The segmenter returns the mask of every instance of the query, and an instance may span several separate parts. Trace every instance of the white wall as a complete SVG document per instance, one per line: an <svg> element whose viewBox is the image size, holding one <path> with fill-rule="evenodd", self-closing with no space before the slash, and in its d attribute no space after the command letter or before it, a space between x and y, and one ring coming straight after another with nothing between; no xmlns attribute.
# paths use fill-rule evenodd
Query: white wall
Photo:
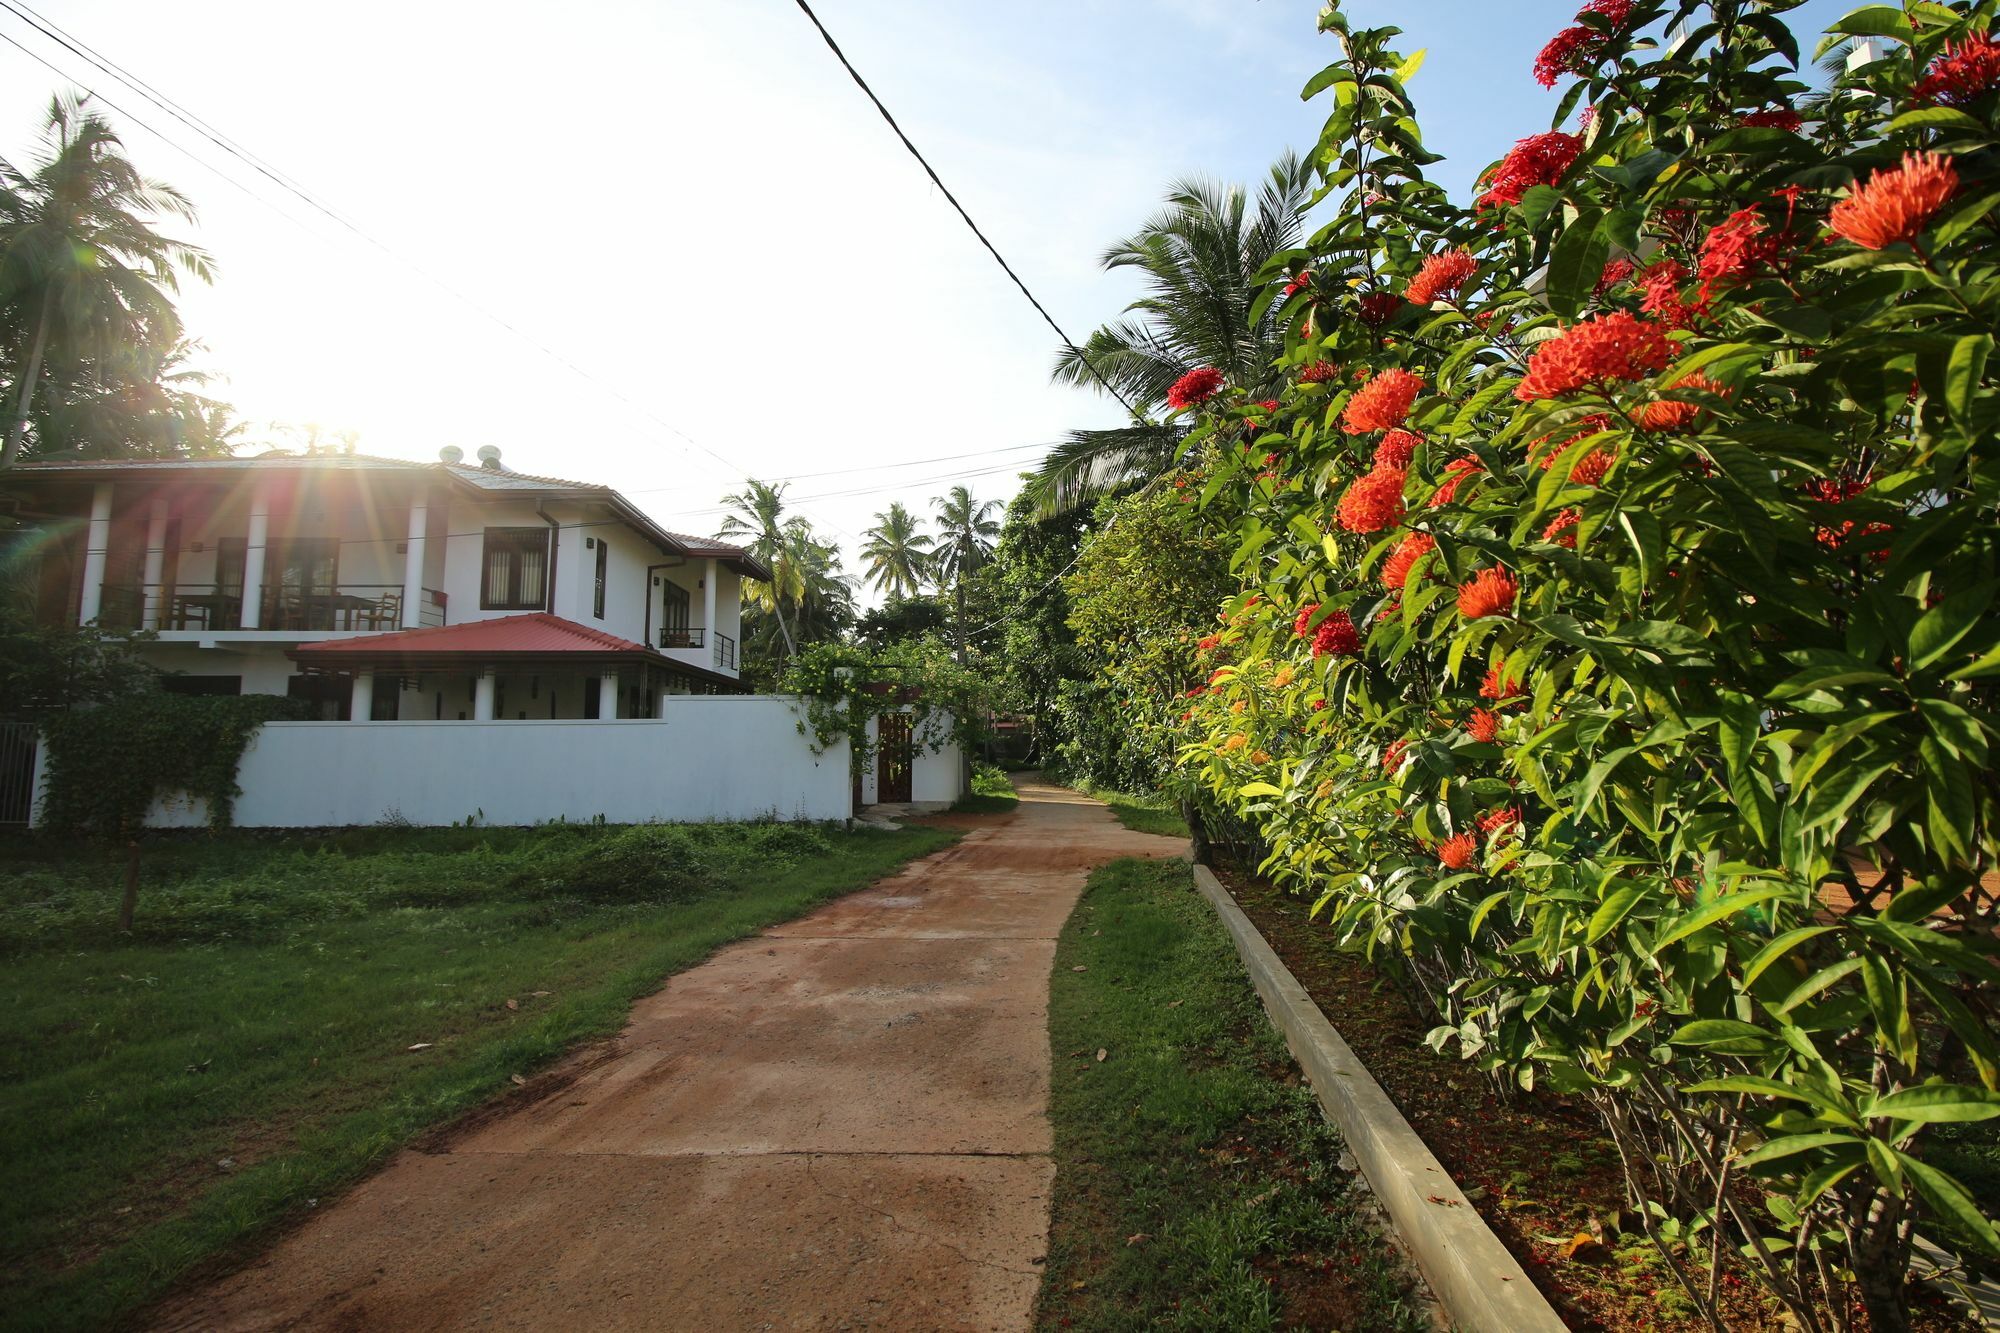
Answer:
<svg viewBox="0 0 2000 1333"><path fill-rule="evenodd" d="M341 723L269 723L260 728L241 764L234 822L243 827L315 827L375 824L396 816L416 825L446 825L475 815L484 824L525 825L562 818L584 822L601 816L612 823L846 819L851 801L848 748L844 741L815 756L798 726L801 716L792 699L780 696L692 696L669 699L664 720ZM156 827L198 826L207 820L201 802L182 797L157 803L147 822Z"/></svg>

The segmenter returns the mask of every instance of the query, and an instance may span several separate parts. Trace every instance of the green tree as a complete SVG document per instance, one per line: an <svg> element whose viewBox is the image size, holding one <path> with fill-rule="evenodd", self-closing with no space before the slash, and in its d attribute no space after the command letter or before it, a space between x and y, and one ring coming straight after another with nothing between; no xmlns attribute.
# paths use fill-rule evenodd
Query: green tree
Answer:
<svg viewBox="0 0 2000 1333"><path fill-rule="evenodd" d="M966 623L967 581L984 566L991 557L1001 526L991 515L1000 508L998 501L975 501L967 487L957 485L946 496L933 500L940 532L934 558L939 584L952 587L955 609L954 635L959 662L966 661Z"/></svg>
<svg viewBox="0 0 2000 1333"><path fill-rule="evenodd" d="M915 595L921 591L931 572L933 540L920 531L920 522L899 500L876 516L876 524L864 532L865 543L861 551L870 583L892 599Z"/></svg>
<svg viewBox="0 0 2000 1333"><path fill-rule="evenodd" d="M54 98L44 125L45 145L27 169L0 160L0 340L12 410L0 456L0 466L12 465L24 448L41 386L52 362L65 361L70 368L99 366L137 348L171 349L180 341L181 325L168 293L178 290L177 269L209 282L213 275L208 256L198 247L158 235L148 221L161 212L192 221L193 206L173 188L140 176L108 123L78 99Z"/></svg>
<svg viewBox="0 0 2000 1333"><path fill-rule="evenodd" d="M718 537L739 539L773 572L770 580L744 580L745 600L773 615L787 657L796 654L796 644L784 611L784 603L798 597L799 571L794 563L783 520L785 483L766 483L749 477L744 490L722 498L729 510L718 529Z"/></svg>
<svg viewBox="0 0 2000 1333"><path fill-rule="evenodd" d="M1259 307L1260 275L1273 260L1300 244L1302 212L1310 197L1312 176L1308 166L1288 152L1273 165L1252 210L1244 188L1191 178L1171 185L1162 211L1105 251L1100 261L1105 270L1139 269L1146 293L1126 309L1139 316L1101 326L1077 349L1065 348L1056 359L1055 382L1104 390L1105 383L1146 418L1167 411L1170 387L1189 371L1210 366L1256 398L1275 380L1274 359L1283 349L1285 325L1278 301ZM1044 516L1087 505L1100 496L1167 471L1180 459L1186 428L1172 421L1140 420L1119 428L1074 430L1050 453L1026 486Z"/></svg>

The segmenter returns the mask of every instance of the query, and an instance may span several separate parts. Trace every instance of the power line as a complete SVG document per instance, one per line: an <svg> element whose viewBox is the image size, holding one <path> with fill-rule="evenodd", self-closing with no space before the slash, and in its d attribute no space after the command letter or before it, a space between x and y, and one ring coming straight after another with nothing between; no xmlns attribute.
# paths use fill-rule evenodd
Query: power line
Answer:
<svg viewBox="0 0 2000 1333"><path fill-rule="evenodd" d="M60 34L9 0L0 0L0 6L38 33L113 78L229 154L427 282L634 412L737 474L748 477L746 469L703 444L602 379L400 253L304 190L288 177L236 145L200 119L82 42ZM88 94L252 196L262 198L200 155L88 87ZM14 39L0 34L3 39L64 79L73 77Z"/></svg>
<svg viewBox="0 0 2000 1333"><path fill-rule="evenodd" d="M1135 422L1144 423L1145 418L1098 370L1051 315L986 235L898 123L886 106L847 57L806 0L794 0L854 82L869 99L885 121L981 243L1070 352L1076 355L1098 384L1128 411Z"/></svg>

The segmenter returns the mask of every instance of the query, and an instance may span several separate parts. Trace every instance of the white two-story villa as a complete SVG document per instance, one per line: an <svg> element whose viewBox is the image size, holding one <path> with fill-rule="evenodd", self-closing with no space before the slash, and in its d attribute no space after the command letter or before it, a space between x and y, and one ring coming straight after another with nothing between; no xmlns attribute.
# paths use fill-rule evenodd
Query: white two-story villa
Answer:
<svg viewBox="0 0 2000 1333"><path fill-rule="evenodd" d="M27 462L0 475L0 503L34 530L27 554L45 621L153 631L143 655L168 674L166 688L191 692L287 694L309 700L325 720L579 719L653 717L671 694L739 692L740 584L769 572L739 546L664 530L611 488L512 472L489 446L472 465L450 447L436 464L321 452L210 460Z"/></svg>

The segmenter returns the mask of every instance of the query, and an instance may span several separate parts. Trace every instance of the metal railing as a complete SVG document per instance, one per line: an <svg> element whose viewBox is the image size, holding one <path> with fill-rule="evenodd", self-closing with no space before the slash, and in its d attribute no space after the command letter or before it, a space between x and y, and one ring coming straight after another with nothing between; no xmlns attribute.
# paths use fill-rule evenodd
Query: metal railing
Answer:
<svg viewBox="0 0 2000 1333"><path fill-rule="evenodd" d="M335 630L393 631L403 628L402 584L341 584L317 590L267 587L261 596L259 629L280 632ZM141 629L150 607L159 630L243 630L243 596L241 588L212 584L122 585L105 584L102 590L98 623L108 629ZM447 624L447 597L441 590L423 588L418 623L425 628Z"/></svg>
<svg viewBox="0 0 2000 1333"><path fill-rule="evenodd" d="M714 664L719 669L734 671L737 669L737 643L734 638L719 633L715 635L714 650Z"/></svg>
<svg viewBox="0 0 2000 1333"><path fill-rule="evenodd" d="M664 649L701 649L704 645L704 629L700 627L663 627L659 631L659 648Z"/></svg>

